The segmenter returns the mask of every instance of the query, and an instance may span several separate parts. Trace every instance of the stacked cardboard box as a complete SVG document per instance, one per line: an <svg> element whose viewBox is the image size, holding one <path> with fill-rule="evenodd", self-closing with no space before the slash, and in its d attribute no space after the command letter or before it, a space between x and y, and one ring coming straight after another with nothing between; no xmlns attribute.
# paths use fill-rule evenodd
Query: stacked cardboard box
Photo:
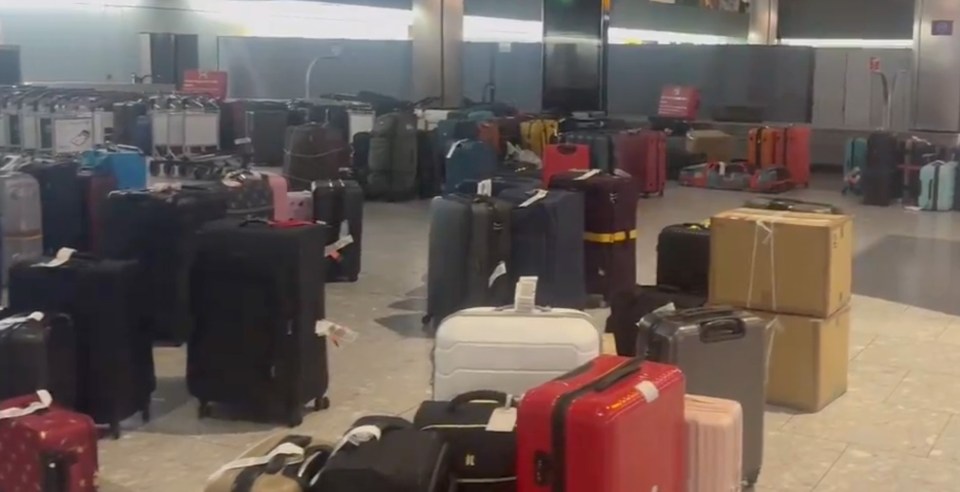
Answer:
<svg viewBox="0 0 960 492"><path fill-rule="evenodd" d="M748 309L772 321L768 369L767 399L769 403L804 411L817 412L846 392L847 384L849 333L849 304L852 286L853 223L850 216L814 214L748 209L735 209L713 216L711 223L711 246L710 303L730 305Z"/></svg>

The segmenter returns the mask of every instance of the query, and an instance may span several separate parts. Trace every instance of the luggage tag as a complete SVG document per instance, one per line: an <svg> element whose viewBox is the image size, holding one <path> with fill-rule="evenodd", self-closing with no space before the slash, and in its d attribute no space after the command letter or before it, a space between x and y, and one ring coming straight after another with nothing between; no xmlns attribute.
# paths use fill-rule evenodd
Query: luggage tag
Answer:
<svg viewBox="0 0 960 492"><path fill-rule="evenodd" d="M518 205L518 208L525 208L540 200L544 199L548 195L548 191L543 189L539 189L534 192L532 196L525 201Z"/></svg>
<svg viewBox="0 0 960 492"><path fill-rule="evenodd" d="M485 196L490 197L493 195L493 190L492 179L486 179L477 183L477 194L481 196Z"/></svg>
<svg viewBox="0 0 960 492"><path fill-rule="evenodd" d="M347 327L325 319L316 322L315 327L315 332L318 337L328 337L335 347L339 347L344 344L349 344L355 342L359 337L358 332Z"/></svg>
<svg viewBox="0 0 960 492"><path fill-rule="evenodd" d="M77 250L71 248L63 247L58 251L53 259L47 262L34 264L33 267L58 267L68 262L77 251Z"/></svg>
<svg viewBox="0 0 960 492"><path fill-rule="evenodd" d="M619 168L614 170L613 174L616 176L630 178L633 176L627 172Z"/></svg>
<svg viewBox="0 0 960 492"><path fill-rule="evenodd" d="M500 261L494 269L490 276L488 280L488 287L491 288L497 279L507 273L506 265L504 261Z"/></svg>
<svg viewBox="0 0 960 492"><path fill-rule="evenodd" d="M234 140L234 144L237 145L241 145L248 144L252 143L252 139L249 137L241 137L243 138L238 138Z"/></svg>
<svg viewBox="0 0 960 492"><path fill-rule="evenodd" d="M453 143L448 151L446 155L447 160L448 159L452 158L455 151L461 144L468 141L467 139L462 139Z"/></svg>
<svg viewBox="0 0 960 492"><path fill-rule="evenodd" d="M517 282L515 291L514 308L517 313L529 313L534 312L538 277L534 276L522 276Z"/></svg>
<svg viewBox="0 0 960 492"><path fill-rule="evenodd" d="M329 257L337 261L339 261L341 257L339 251L354 242L353 236L349 233L349 221L345 220L341 223L340 231L338 235L339 239L332 244L325 247L325 256Z"/></svg>
<svg viewBox="0 0 960 492"><path fill-rule="evenodd" d="M514 432L516 427L517 417L517 407L505 406L499 407L493 410L487 423L485 430L488 432Z"/></svg>
<svg viewBox="0 0 960 492"><path fill-rule="evenodd" d="M585 180L597 175L601 172L599 169L595 169L588 171L574 179L575 181Z"/></svg>
<svg viewBox="0 0 960 492"><path fill-rule="evenodd" d="M53 402L52 397L48 391L41 389L36 392L38 400L25 407L15 407L0 411L0 421L10 419L18 418L30 415L49 408Z"/></svg>

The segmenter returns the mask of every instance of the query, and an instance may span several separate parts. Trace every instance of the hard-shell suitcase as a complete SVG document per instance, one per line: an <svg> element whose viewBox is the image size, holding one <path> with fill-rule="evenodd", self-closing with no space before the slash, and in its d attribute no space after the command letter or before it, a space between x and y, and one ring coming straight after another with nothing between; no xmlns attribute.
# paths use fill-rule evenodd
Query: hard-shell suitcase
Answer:
<svg viewBox="0 0 960 492"><path fill-rule="evenodd" d="M543 157L543 151L547 144L555 143L558 133L559 123L556 119L538 118L527 121L521 122L521 140L524 147L533 151L539 156Z"/></svg>
<svg viewBox="0 0 960 492"><path fill-rule="evenodd" d="M433 354L433 400L448 400L467 392L479 390L492 390L520 396L528 390L591 360L600 353L600 334L587 313L577 310L557 308L539 308L535 306L536 277L523 277L517 285L514 305L510 308L482 307L464 309L447 317L438 327Z"/></svg>
<svg viewBox="0 0 960 492"><path fill-rule="evenodd" d="M49 390L60 406L72 409L76 403L77 381L77 340L72 321L68 316L57 313L34 312L30 313L18 313L0 320L0 400L30 394L42 389Z"/></svg>
<svg viewBox="0 0 960 492"><path fill-rule="evenodd" d="M511 217L511 240L510 273L512 282L516 282L521 276L534 276L538 278L536 305L580 309L586 308L583 242L583 198L581 194L562 190L534 190L512 189L498 194L499 198L514 205Z"/></svg>
<svg viewBox="0 0 960 492"><path fill-rule="evenodd" d="M79 248L81 234L81 209L77 206L81 199L81 189L77 174L79 166L73 159L68 161L48 162L34 161L18 168L19 171L32 175L39 182L40 192L44 254L51 255L62 247Z"/></svg>
<svg viewBox="0 0 960 492"><path fill-rule="evenodd" d="M950 162L936 161L922 167L920 174L921 188L918 204L922 210L939 211L948 211L953 209L957 174L957 162Z"/></svg>
<svg viewBox="0 0 960 492"><path fill-rule="evenodd" d="M287 179L280 175L272 173L264 173L268 183L270 185L272 193L274 214L272 219L280 221L291 220L291 215L290 204L287 198L287 194L289 186Z"/></svg>
<svg viewBox="0 0 960 492"><path fill-rule="evenodd" d="M595 170L587 172L571 172L558 174L551 179L550 189L562 189L584 193L585 208L584 259L587 293L602 295L606 298L619 291L628 289L636 284L637 191L631 178L605 174Z"/></svg>
<svg viewBox="0 0 960 492"><path fill-rule="evenodd" d="M597 169L611 174L616 167L615 162L614 138L615 134L610 132L602 131L573 131L560 134L559 141L562 143L588 146L590 150L590 169Z"/></svg>
<svg viewBox="0 0 960 492"><path fill-rule="evenodd" d="M610 301L610 314L607 319L605 331L614 335L618 355L625 356L636 356L637 342L639 331L637 324L643 317L660 309L685 309L701 307L706 303L706 296L686 293L674 287L669 286L637 285L631 289L622 291L614 295Z"/></svg>
<svg viewBox="0 0 960 492"><path fill-rule="evenodd" d="M348 142L343 139L341 132L336 129L317 123L308 123L303 125L288 127L286 131L284 166L284 175L289 178L289 190L300 191L308 189L313 181L320 179L334 179L339 177L341 169L350 167L350 150Z"/></svg>
<svg viewBox="0 0 960 492"><path fill-rule="evenodd" d="M797 126L789 126L780 130L780 136L775 142L775 160L764 167L782 166L788 170L790 179L796 186L803 187L809 186L811 158L811 151L810 144L812 132L811 127Z"/></svg>
<svg viewBox="0 0 960 492"><path fill-rule="evenodd" d="M461 140L454 143L446 154L445 171L445 180L443 188L444 193L453 193L459 183L468 180L474 180L479 181L493 177L497 169L498 163L494 149L485 143L477 140Z"/></svg>
<svg viewBox="0 0 960 492"><path fill-rule="evenodd" d="M366 191L371 198L394 200L404 200L413 198L417 193L417 169L418 171L416 117L413 113L401 112L378 116L371 134L369 162L369 172Z"/></svg>
<svg viewBox="0 0 960 492"><path fill-rule="evenodd" d="M313 490L311 484L323 468L333 449L332 444L303 435L274 435L260 442L248 449L235 460L226 464L212 474L204 488L204 492L232 492L240 490L251 492L307 492Z"/></svg>
<svg viewBox="0 0 960 492"><path fill-rule="evenodd" d="M750 129L748 133L748 142L747 163L752 168L758 168L765 167L777 162L777 149L779 140L782 136L782 132L778 129L764 126Z"/></svg>
<svg viewBox="0 0 960 492"><path fill-rule="evenodd" d="M866 166L862 172L860 184L863 192L863 201L864 205L883 206L889 206L892 200L899 196L899 188L895 178L896 174L896 168L901 159L898 141L894 134L886 132L875 132L868 137Z"/></svg>
<svg viewBox="0 0 960 492"><path fill-rule="evenodd" d="M312 194L314 220L321 221L329 227L326 250L326 279L330 282L344 281L353 282L357 280L361 270L364 193L358 184L351 180L322 180L314 183Z"/></svg>
<svg viewBox="0 0 960 492"><path fill-rule="evenodd" d="M298 220L311 222L315 221L314 214L313 195L311 191L291 191L287 193L288 206L290 210L290 215L289 219L294 220Z"/></svg>
<svg viewBox="0 0 960 492"><path fill-rule="evenodd" d="M844 178L846 183L849 183L850 191L859 194L863 191L859 182L852 183L851 178L855 175L860 175L867 166L868 139L861 137L853 137L848 140L845 147L844 168Z"/></svg>
<svg viewBox="0 0 960 492"><path fill-rule="evenodd" d="M42 221L42 208L38 181L28 174L16 172L1 172L0 177L0 227L2 231L2 241L0 247L2 254L2 277L5 285L9 269L17 262L39 257L43 254Z"/></svg>
<svg viewBox="0 0 960 492"><path fill-rule="evenodd" d="M710 227L701 223L684 223L671 225L662 229L658 237L657 250L657 284L671 286L688 293L702 295L706 295L709 278L710 254Z"/></svg>
<svg viewBox="0 0 960 492"><path fill-rule="evenodd" d="M430 207L430 222L427 283L427 308L424 320L436 326L447 316L463 308L501 305L509 302L511 287L509 280L507 263L510 258L511 204L496 198L474 195L452 194L434 198Z"/></svg>
<svg viewBox="0 0 960 492"><path fill-rule="evenodd" d="M116 146L84 152L81 157L82 165L100 172L115 175L117 182L117 189L123 190L128 189L144 189L147 184L147 160L138 147Z"/></svg>
<svg viewBox="0 0 960 492"><path fill-rule="evenodd" d="M742 475L743 421L742 407L735 401L688 394L685 398L685 418L687 427L688 447L687 461L688 473L688 492L728 492L741 490Z"/></svg>
<svg viewBox="0 0 960 492"><path fill-rule="evenodd" d="M299 223L270 223L260 220L242 221L227 219L206 224L199 234L199 248L191 280L192 311L196 325L188 345L187 382L189 393L200 400L200 417L209 416L212 403L238 406L266 418L280 419L293 427L301 423L305 404L313 401L315 409L327 408L328 402L325 395L328 385L326 338L316 332L316 321L324 317L324 259L319 253L326 244L325 226Z"/></svg>
<svg viewBox="0 0 960 492"><path fill-rule="evenodd" d="M81 199L78 207L81 213L81 228L80 249L86 251L98 251L103 231L103 212L109 193L116 190L116 178L111 174L100 174L90 169L81 169L77 175L81 190Z"/></svg>
<svg viewBox="0 0 960 492"><path fill-rule="evenodd" d="M139 266L135 261L103 260L78 252L68 256L59 251L56 259L45 257L32 262L19 263L10 270L9 302L11 310L18 312L59 312L70 316L78 334L77 358L78 362L77 374L78 384L77 410L90 416L99 424L108 424L114 437L119 438L121 421L138 412L148 421L151 396L156 387L151 339L141 325L142 303L145 299L139 280Z"/></svg>
<svg viewBox="0 0 960 492"><path fill-rule="evenodd" d="M468 120L458 119L448 119L439 122L435 130L436 140L435 147L441 160L449 151L451 146L457 141L466 139L471 140L477 140L479 136L479 127L476 122Z"/></svg>
<svg viewBox="0 0 960 492"><path fill-rule="evenodd" d="M767 323L751 313L723 306L719 306L671 312L653 313L643 318L639 324L640 332L637 345L637 354L650 360L677 365L685 374L688 393L734 400L741 405L743 413L743 477L747 486L753 485L759 477L763 457L766 368L768 340Z"/></svg>
<svg viewBox="0 0 960 492"><path fill-rule="evenodd" d="M647 130L621 132L613 136L614 148L614 163L616 168L626 172L632 176L637 187L637 191L645 197L652 195L663 196L666 180L666 137L664 132Z"/></svg>
<svg viewBox="0 0 960 492"><path fill-rule="evenodd" d="M233 107L234 112L235 136L241 147L239 151L250 156L251 160L255 165L266 166L279 166L285 163L285 154L290 149L286 142L286 136L288 129L289 113L284 104L280 104L271 102L265 103L243 101L236 103Z"/></svg>
<svg viewBox="0 0 960 492"><path fill-rule="evenodd" d="M602 355L589 363L527 392L520 403L517 420L518 492L589 492L684 491L686 486L686 439L684 415L684 374L674 366L615 356Z"/></svg>
<svg viewBox="0 0 960 492"><path fill-rule="evenodd" d="M425 130L418 130L417 137L417 151L418 169L417 173L418 191L420 198L431 198L440 194L442 185L442 164L443 160L440 158L436 149L436 139L433 133Z"/></svg>
<svg viewBox="0 0 960 492"><path fill-rule="evenodd" d="M98 484L97 430L89 417L66 410L52 404L52 398L48 392L40 391L33 395L23 396L0 402L0 440L3 459L0 468L0 491L35 491L96 492Z"/></svg>
<svg viewBox="0 0 960 492"><path fill-rule="evenodd" d="M488 194L489 196L500 197L505 191L513 189L518 189L525 192L535 190L541 187L542 182L538 179L512 174L508 174L504 173L485 180L479 181L470 180L464 181L457 185L456 192L466 194Z"/></svg>
<svg viewBox="0 0 960 492"><path fill-rule="evenodd" d="M551 178L556 174L568 171L577 170L585 170L590 169L590 146L581 144L550 144L545 147L543 153L543 162L542 171L543 181L545 185L549 184Z"/></svg>

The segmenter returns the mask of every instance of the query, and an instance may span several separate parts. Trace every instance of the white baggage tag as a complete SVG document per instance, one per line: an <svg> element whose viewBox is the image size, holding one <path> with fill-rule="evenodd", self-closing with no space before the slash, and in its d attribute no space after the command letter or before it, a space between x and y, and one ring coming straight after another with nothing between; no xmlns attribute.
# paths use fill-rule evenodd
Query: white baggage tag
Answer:
<svg viewBox="0 0 960 492"><path fill-rule="evenodd" d="M498 407L492 412L485 429L488 432L514 432L516 427L517 417L517 408L513 407Z"/></svg>
<svg viewBox="0 0 960 492"><path fill-rule="evenodd" d="M533 276L523 276L518 279L515 291L514 308L517 313L528 313L533 312L535 305L537 282L537 277Z"/></svg>
<svg viewBox="0 0 960 492"><path fill-rule="evenodd" d="M538 201L542 200L547 196L548 192L547 190L539 189L534 192L534 193L530 198L518 205L518 208L524 208L529 206Z"/></svg>
<svg viewBox="0 0 960 492"><path fill-rule="evenodd" d="M659 398L660 392L656 385L650 381L643 381L635 386L635 389L644 396L646 402L651 403Z"/></svg>
<svg viewBox="0 0 960 492"><path fill-rule="evenodd" d="M448 159L452 158L453 155L455 151L462 143L467 141L466 139L462 139L453 143L448 151L446 155L447 160Z"/></svg>
<svg viewBox="0 0 960 492"><path fill-rule="evenodd" d="M719 171L719 175L723 177L726 173L726 163L722 161L720 161L719 163L718 161Z"/></svg>
<svg viewBox="0 0 960 492"><path fill-rule="evenodd" d="M489 197L493 195L493 187L491 179L486 179L481 181L477 185L477 194L481 196L485 196Z"/></svg>
<svg viewBox="0 0 960 492"><path fill-rule="evenodd" d="M652 311L653 314L663 314L675 312L676 310L675 303L671 302L659 307Z"/></svg>
<svg viewBox="0 0 960 492"><path fill-rule="evenodd" d="M505 262L501 261L495 268L490 276L488 280L488 287L492 287L495 281L500 277L506 274L507 270Z"/></svg>
<svg viewBox="0 0 960 492"><path fill-rule="evenodd" d="M68 262L76 251L76 250L71 248L63 247L58 251L53 259L49 261L44 263L39 263L32 266L39 267L57 267L62 265Z"/></svg>
<svg viewBox="0 0 960 492"><path fill-rule="evenodd" d="M600 170L596 169L594 169L586 172L580 176L574 179L575 180L585 180L597 175L601 172Z"/></svg>
<svg viewBox="0 0 960 492"><path fill-rule="evenodd" d="M358 339L359 335L356 331L325 319L316 322L315 327L315 332L318 337L328 337L334 345L338 347L343 344L353 343Z"/></svg>
<svg viewBox="0 0 960 492"><path fill-rule="evenodd" d="M0 420L2 420L18 418L33 414L42 410L49 408L53 401L52 397L48 391L41 389L36 392L38 401L32 403L25 407L15 407L0 411Z"/></svg>
<svg viewBox="0 0 960 492"><path fill-rule="evenodd" d="M249 144L252 143L252 139L249 137L241 137L243 138L238 138L234 140L234 144L237 145Z"/></svg>

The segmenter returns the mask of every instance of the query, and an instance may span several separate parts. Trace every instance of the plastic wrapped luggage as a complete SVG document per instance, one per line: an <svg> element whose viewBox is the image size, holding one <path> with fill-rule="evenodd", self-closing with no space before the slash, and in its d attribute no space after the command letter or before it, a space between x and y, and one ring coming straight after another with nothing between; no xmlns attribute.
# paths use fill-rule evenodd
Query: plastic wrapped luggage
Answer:
<svg viewBox="0 0 960 492"><path fill-rule="evenodd" d="M0 467L0 489L7 491L49 491L96 492L98 481L97 430L89 417L60 408L45 390L32 395L22 396L0 402L0 441L4 446L4 466Z"/></svg>
<svg viewBox="0 0 960 492"><path fill-rule="evenodd" d="M948 211L953 209L957 176L957 162L950 162L936 161L922 167L920 172L921 190L917 205L923 210L934 211Z"/></svg>
<svg viewBox="0 0 960 492"><path fill-rule="evenodd" d="M151 396L156 387L151 339L141 325L142 301L148 297L139 282L139 267L135 261L103 260L88 255L61 250L55 259L47 257L31 262L18 263L10 271L9 300L11 310L18 312L59 312L71 316L77 333L83 334L78 340L77 352L78 368L77 410L90 416L99 424L108 424L114 437L119 438L121 421L138 412L148 421Z"/></svg>
<svg viewBox="0 0 960 492"><path fill-rule="evenodd" d="M573 144L566 143L562 144L551 144L546 146L543 152L543 159L542 174L544 184L548 185L553 175L567 171L578 170L586 170L590 169L590 146L582 144Z"/></svg>
<svg viewBox="0 0 960 492"><path fill-rule="evenodd" d="M797 212L842 215L844 211L838 207L831 204L813 202L784 198L756 198L745 201L743 208L749 208Z"/></svg>
<svg viewBox="0 0 960 492"><path fill-rule="evenodd" d="M75 160L47 162L35 160L18 168L19 171L32 175L38 182L40 191L44 254L51 255L62 247L79 248L82 234L81 209L77 206L81 199L81 189L77 174L80 166Z"/></svg>
<svg viewBox="0 0 960 492"><path fill-rule="evenodd" d="M481 181L493 177L498 167L498 162L494 149L485 143L475 140L461 140L454 143L446 154L445 171L445 180L443 188L444 193L453 193L459 183L469 180Z"/></svg>
<svg viewBox="0 0 960 492"><path fill-rule="evenodd" d="M234 461L226 464L212 474L204 488L204 492L232 492L240 490L251 492L306 492L314 490L311 485L319 474L333 450L333 445L304 435L276 435L268 438L248 449Z"/></svg>
<svg viewBox="0 0 960 492"><path fill-rule="evenodd" d="M0 172L0 220L2 231L2 241L0 247L2 254L2 276L5 285L9 269L18 262L38 258L43 254L42 219L42 208L38 181L28 174L17 172Z"/></svg>
<svg viewBox="0 0 960 492"><path fill-rule="evenodd" d="M315 221L314 214L313 195L311 191L300 191L292 192L287 193L288 206L290 211L290 220L298 220L311 222Z"/></svg>
<svg viewBox="0 0 960 492"><path fill-rule="evenodd" d="M616 167L615 162L616 155L614 149L614 134L610 132L600 131L573 131L560 134L559 139L560 143L586 145L590 148L590 169L598 169L611 174Z"/></svg>
<svg viewBox="0 0 960 492"><path fill-rule="evenodd" d="M657 247L657 284L670 286L691 294L706 295L709 279L710 253L710 233L709 226L702 223L684 223L667 226L659 232Z"/></svg>
<svg viewBox="0 0 960 492"><path fill-rule="evenodd" d="M559 123L556 119L542 118L536 118L521 123L521 140L524 147L534 151L537 155L542 157L544 148L549 144L556 142L558 133Z"/></svg>
<svg viewBox="0 0 960 492"><path fill-rule="evenodd" d="M280 175L271 173L264 173L272 192L274 214L272 218L279 221L283 221L291 219L290 203L287 198L287 194L289 186L286 178Z"/></svg>
<svg viewBox="0 0 960 492"><path fill-rule="evenodd" d="M610 301L610 314L606 321L605 331L614 335L617 354L623 356L636 356L637 342L639 334L637 324L643 317L660 309L685 309L701 307L706 303L706 296L685 293L674 287L669 286L637 285L631 289L622 291L614 295Z"/></svg>
<svg viewBox="0 0 960 492"><path fill-rule="evenodd" d="M312 402L314 409L325 409L329 403L325 396L328 386L326 337L317 334L316 321L324 318L324 258L318 254L326 244L326 227L301 222L271 223L260 220L227 220L206 223L198 235L199 247L191 279L192 314L195 320L195 328L188 346L187 381L189 393L200 400L199 414L202 418L210 414L212 403L238 406L269 419L278 419L293 427L301 424L305 404Z"/></svg>
<svg viewBox="0 0 960 492"><path fill-rule="evenodd" d="M535 306L536 277L522 277L516 287L515 303L512 308L480 307L461 310L444 319L437 330L433 355L433 399L448 400L466 392L481 390L492 390L514 395L519 395L592 359L600 353L600 334L587 313L577 310L557 308L539 308ZM538 357L528 357L529 353L536 353Z"/></svg>
<svg viewBox="0 0 960 492"><path fill-rule="evenodd" d="M883 206L889 206L894 199L899 197L899 185L895 180L897 164L901 161L898 140L894 134L887 132L874 132L868 137L866 166L862 171L860 184L863 192L863 201L864 205Z"/></svg>
<svg viewBox="0 0 960 492"><path fill-rule="evenodd" d="M87 251L95 251L99 249L103 231L103 212L109 193L116 190L116 178L111 174L99 174L95 171L90 169L81 169L77 175L81 190L81 198L79 208L81 215L80 222L81 226L80 249Z"/></svg>
<svg viewBox="0 0 960 492"><path fill-rule="evenodd" d="M361 269L364 194L359 185L353 180L322 180L314 183L312 194L314 220L321 221L327 225L329 229L325 254L326 258L326 279L330 282L344 281L353 282L358 279Z"/></svg>
<svg viewBox="0 0 960 492"><path fill-rule="evenodd" d="M741 405L735 401L688 394L685 398L685 418L687 427L688 445L687 463L688 467L688 492L725 492L741 490L742 474L743 418Z"/></svg>
<svg viewBox="0 0 960 492"><path fill-rule="evenodd" d="M758 479L762 463L764 436L764 419L767 349L767 322L748 312L724 306L717 306L672 312L652 313L644 317L638 325L640 332L637 344L637 354L649 360L677 365L687 379L687 393L734 400L740 404L743 412L743 476L746 486L752 486Z"/></svg>
<svg viewBox="0 0 960 492"><path fill-rule="evenodd" d="M369 197L392 200L403 200L412 199L417 193L417 173L418 169L416 115L406 112L399 112L378 116L371 135L369 161L369 172L366 190Z"/></svg>
<svg viewBox="0 0 960 492"><path fill-rule="evenodd" d="M303 125L288 127L286 131L283 173L290 181L288 186L291 191L307 190L313 181L321 179L335 179L340 177L341 169L350 168L350 151L348 142L343 139L340 131L318 123L308 123Z"/></svg>
<svg viewBox="0 0 960 492"><path fill-rule="evenodd" d="M48 390L62 407L73 408L76 403L77 381L77 337L70 317L56 313L18 313L7 316L0 320L0 401L33 393L42 389Z"/></svg>
<svg viewBox="0 0 960 492"><path fill-rule="evenodd" d="M84 152L82 156L82 166L93 169L99 173L109 173L116 177L117 189L122 190L131 189L138 190L147 187L147 160L138 147L116 146Z"/></svg>
<svg viewBox="0 0 960 492"><path fill-rule="evenodd" d="M644 198L652 195L663 196L666 180L666 138L663 132L647 130L632 130L618 133L613 136L614 154L614 167L630 174L636 184L637 190Z"/></svg>
<svg viewBox="0 0 960 492"><path fill-rule="evenodd" d="M517 423L518 492L546 492L550 491L589 492L683 491L686 486L686 439L684 415L684 374L673 366L614 356L602 355L592 361L527 392L519 404Z"/></svg>

